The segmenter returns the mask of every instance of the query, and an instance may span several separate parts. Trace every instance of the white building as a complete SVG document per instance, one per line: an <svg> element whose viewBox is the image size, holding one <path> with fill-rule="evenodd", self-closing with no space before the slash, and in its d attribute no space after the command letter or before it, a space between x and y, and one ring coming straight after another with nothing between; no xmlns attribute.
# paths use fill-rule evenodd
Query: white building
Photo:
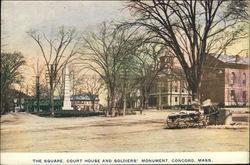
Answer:
<svg viewBox="0 0 250 165"><path fill-rule="evenodd" d="M85 110L92 111L93 109L93 105L95 111L99 111L100 108L98 95L92 95L87 93L84 93L80 94L71 96L71 99L70 97L72 107L77 110Z"/></svg>
<svg viewBox="0 0 250 165"><path fill-rule="evenodd" d="M153 84L149 94L149 107L162 109L163 108L168 108L174 106L182 106L189 105L191 101L191 96L187 88L187 83L185 79L185 76L181 69L177 68L173 68L173 74L170 75L168 74L161 73L161 75L159 75L157 80Z"/></svg>

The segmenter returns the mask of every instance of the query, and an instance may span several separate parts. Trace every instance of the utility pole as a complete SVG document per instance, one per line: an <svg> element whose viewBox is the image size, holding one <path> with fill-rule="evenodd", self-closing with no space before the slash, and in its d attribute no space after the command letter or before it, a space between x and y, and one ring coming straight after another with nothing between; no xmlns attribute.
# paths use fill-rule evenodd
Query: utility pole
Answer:
<svg viewBox="0 0 250 165"><path fill-rule="evenodd" d="M162 108L162 80L160 76L159 87L159 103L158 107L159 105L158 109L161 110Z"/></svg>
<svg viewBox="0 0 250 165"><path fill-rule="evenodd" d="M37 105L37 110L39 113L40 109L40 77L38 76L36 76L36 91Z"/></svg>
<svg viewBox="0 0 250 165"><path fill-rule="evenodd" d="M51 64L50 72L49 77L50 75L50 100L51 114L54 115L54 100L53 96L54 90L54 77L55 75L54 66L55 65Z"/></svg>
<svg viewBox="0 0 250 165"><path fill-rule="evenodd" d="M21 86L20 84L19 97L19 104L20 112L22 110L21 99Z"/></svg>
<svg viewBox="0 0 250 165"><path fill-rule="evenodd" d="M27 84L26 93L27 97L26 98L26 112L28 112L28 105L29 101L28 103L29 97L29 89Z"/></svg>
<svg viewBox="0 0 250 165"><path fill-rule="evenodd" d="M127 75L127 69L124 69L125 73L124 74L124 85L123 83L124 87L124 91L123 102L123 116L125 116L127 104L126 105L127 100L126 96L127 92L126 89L127 91L126 85L127 81L126 83Z"/></svg>
<svg viewBox="0 0 250 165"><path fill-rule="evenodd" d="M74 109L76 104L75 98L76 100L75 95L75 74L74 70L70 73L72 73L72 91L73 99L73 103ZM92 109L94 109L93 107ZM93 99L93 98L92 97L92 99ZM92 104L92 106L93 106L93 105Z"/></svg>
<svg viewBox="0 0 250 165"><path fill-rule="evenodd" d="M75 94L75 72L73 70L73 76L72 81L73 81L72 85L73 87L72 92L74 96Z"/></svg>

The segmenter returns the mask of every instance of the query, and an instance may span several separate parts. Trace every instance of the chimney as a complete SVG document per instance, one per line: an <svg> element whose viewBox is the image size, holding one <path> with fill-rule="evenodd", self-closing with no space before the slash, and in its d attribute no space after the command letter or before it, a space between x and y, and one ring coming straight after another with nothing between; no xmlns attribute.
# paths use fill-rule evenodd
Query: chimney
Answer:
<svg viewBox="0 0 250 165"><path fill-rule="evenodd" d="M238 55L235 56L235 61L236 63L240 61L240 56Z"/></svg>

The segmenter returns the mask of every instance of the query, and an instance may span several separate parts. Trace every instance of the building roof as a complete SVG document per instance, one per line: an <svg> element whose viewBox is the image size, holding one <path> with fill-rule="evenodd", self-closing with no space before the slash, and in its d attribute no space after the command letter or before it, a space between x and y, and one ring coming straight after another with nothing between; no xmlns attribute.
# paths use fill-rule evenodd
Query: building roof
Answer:
<svg viewBox="0 0 250 165"><path fill-rule="evenodd" d="M73 95L72 95L70 99L73 100L78 101L76 100L83 101L83 100L86 101L90 101L96 99L94 100L99 100L98 95L92 95L88 93L81 93L83 94Z"/></svg>
<svg viewBox="0 0 250 165"><path fill-rule="evenodd" d="M166 71L168 70L161 71L158 76L159 77L171 76L176 78L180 80L184 80L186 79L184 71L181 67L174 66L176 67L173 67L171 71Z"/></svg>
<svg viewBox="0 0 250 165"><path fill-rule="evenodd" d="M184 70L180 67L174 67L173 70L173 74L179 77L185 77L185 75Z"/></svg>
<svg viewBox="0 0 250 165"><path fill-rule="evenodd" d="M55 96L54 95L53 100L60 100L62 98L59 96Z"/></svg>
<svg viewBox="0 0 250 165"><path fill-rule="evenodd" d="M79 101L92 101L94 98L97 102L99 100L98 95L92 95L88 93L83 93L81 94L75 95L71 95L70 98L70 100ZM54 100L61 100L61 97L59 96L54 96Z"/></svg>
<svg viewBox="0 0 250 165"><path fill-rule="evenodd" d="M247 57L241 57L238 55L231 55L215 54L209 54L212 56L216 58L222 62L230 64L238 64L245 65L249 65L249 58Z"/></svg>

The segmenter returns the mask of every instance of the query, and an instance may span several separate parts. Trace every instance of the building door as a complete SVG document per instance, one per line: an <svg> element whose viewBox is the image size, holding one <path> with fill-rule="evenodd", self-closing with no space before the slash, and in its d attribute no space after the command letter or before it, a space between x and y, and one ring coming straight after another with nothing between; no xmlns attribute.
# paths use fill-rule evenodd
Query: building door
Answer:
<svg viewBox="0 0 250 165"><path fill-rule="evenodd" d="M231 99L230 102L231 100L231 105L236 105L237 104L237 100L235 92L235 90L231 90L230 97L231 95Z"/></svg>
<svg viewBox="0 0 250 165"><path fill-rule="evenodd" d="M244 107L246 104L246 100L247 102L246 97L247 99L246 92L246 91L243 91L242 93L243 103Z"/></svg>

